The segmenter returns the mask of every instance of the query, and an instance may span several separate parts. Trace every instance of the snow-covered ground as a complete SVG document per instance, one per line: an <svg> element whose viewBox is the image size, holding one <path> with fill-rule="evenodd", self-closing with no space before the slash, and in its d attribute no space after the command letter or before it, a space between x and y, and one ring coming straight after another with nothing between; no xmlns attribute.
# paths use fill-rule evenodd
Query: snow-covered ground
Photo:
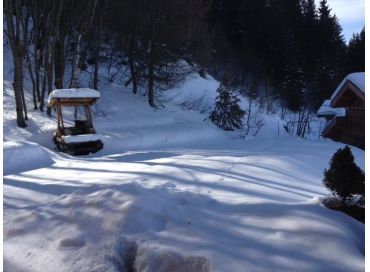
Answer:
<svg viewBox="0 0 370 272"><path fill-rule="evenodd" d="M9 272L18 271L130 271L154 272L199 271L364 271L364 225L341 213L326 209L320 203L320 198L329 194L322 184L323 171L335 151L344 145L327 140L301 140L286 134L282 128L277 136L278 117L263 115L265 124L257 136L242 137L240 132L224 132L205 120L214 100L218 83L212 78L205 79L192 75L182 86L164 93L161 98L165 107L155 110L147 106L146 97L135 95L120 85L105 83L101 91L100 107L107 113L107 117L95 117L95 125L104 142L104 149L93 155L74 157L55 151L52 137L56 124L55 117L49 118L40 112L29 110L28 129L16 128L13 93L9 81L4 81L4 269ZM358 165L364 169L364 152L352 147Z"/></svg>

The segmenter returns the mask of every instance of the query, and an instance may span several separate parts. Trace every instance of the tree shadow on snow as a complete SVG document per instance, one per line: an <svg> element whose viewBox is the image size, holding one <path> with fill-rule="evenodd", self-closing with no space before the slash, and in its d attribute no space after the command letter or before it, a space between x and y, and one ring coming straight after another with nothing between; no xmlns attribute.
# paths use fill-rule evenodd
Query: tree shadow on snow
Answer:
<svg viewBox="0 0 370 272"><path fill-rule="evenodd" d="M70 198L66 195L53 201L30 207L21 206L17 209L38 214L38 219L50 223L37 225L39 233L45 233L45 239L54 240L52 229L70 224L76 225L87 238L95 239L96 231L87 226L101 226L107 219L123 213L125 214L116 232L111 234L123 238L127 235L135 238L136 252L127 253L127 246L123 241L117 250L122 250L120 260L110 258L123 267L129 265L135 271L175 272L190 271L212 271L210 267L228 269L228 271L239 271L241 265L247 269L269 271L273 268L277 271L293 271L299 266L301 271L320 271L324 268L328 271L350 271L352 266L346 264L346 260L333 262L330 256L318 254L311 246L328 247L335 241L344 241L343 232L348 233L355 229L359 236L364 237L364 229L350 221L345 216L324 208L318 205L304 204L280 204L273 202L249 204L229 204L217 201L209 196L188 192L176 192L164 187L148 188L136 183L110 185L92 185L82 189L77 186L56 184L36 185L27 181L11 180L7 179L4 185L26 188L32 191L57 195L74 192L74 197ZM122 211L122 205L127 199L127 195L134 202ZM14 271L10 260L5 265L5 271ZM98 211L90 214L86 207L95 207ZM170 248L181 248L182 254ZM155 226L160 218L162 227ZM319 222L319 225L310 225L309 222ZM33 232L32 226L27 226L27 230ZM363 251L362 245L357 245L358 250ZM5 204L10 196L4 195ZM74 214L65 211L75 210ZM332 229L344 229L340 232ZM114 197L115 192L120 195Z"/></svg>

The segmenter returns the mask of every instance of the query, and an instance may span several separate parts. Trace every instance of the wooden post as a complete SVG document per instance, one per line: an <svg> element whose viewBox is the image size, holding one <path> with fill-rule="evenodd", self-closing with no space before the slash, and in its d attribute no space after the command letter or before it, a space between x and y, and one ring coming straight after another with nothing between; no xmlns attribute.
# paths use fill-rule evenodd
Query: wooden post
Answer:
<svg viewBox="0 0 370 272"><path fill-rule="evenodd" d="M91 126L91 119L89 113L88 106L87 105L83 105L85 113L89 126Z"/></svg>
<svg viewBox="0 0 370 272"><path fill-rule="evenodd" d="M60 117L59 110L59 106L56 106L57 121L57 127L59 130L60 126Z"/></svg>
<svg viewBox="0 0 370 272"><path fill-rule="evenodd" d="M90 127L93 127L93 123L92 116L91 107L89 105L85 105L85 109L88 119Z"/></svg>
<svg viewBox="0 0 370 272"><path fill-rule="evenodd" d="M59 114L62 127L64 128L64 124L62 112L61 107L61 105L58 105Z"/></svg>

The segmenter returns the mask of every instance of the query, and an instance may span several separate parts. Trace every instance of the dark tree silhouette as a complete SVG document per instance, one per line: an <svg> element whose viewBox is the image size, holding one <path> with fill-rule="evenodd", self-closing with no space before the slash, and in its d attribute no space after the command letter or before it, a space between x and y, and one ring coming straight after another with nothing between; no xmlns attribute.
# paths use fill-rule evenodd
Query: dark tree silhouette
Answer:
<svg viewBox="0 0 370 272"><path fill-rule="evenodd" d="M323 184L328 188L336 195L341 197L344 204L350 197L356 194L360 195L364 195L365 185L365 176L363 171L356 165L354 161L354 157L351 151L350 147L346 146L346 147L342 149L338 149L331 159L329 169L325 169L324 172Z"/></svg>

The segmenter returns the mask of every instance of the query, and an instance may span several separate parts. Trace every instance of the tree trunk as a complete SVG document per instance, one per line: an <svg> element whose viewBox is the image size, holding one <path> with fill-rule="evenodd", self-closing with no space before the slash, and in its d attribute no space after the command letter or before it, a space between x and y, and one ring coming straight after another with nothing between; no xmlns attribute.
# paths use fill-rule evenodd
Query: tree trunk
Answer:
<svg viewBox="0 0 370 272"><path fill-rule="evenodd" d="M25 100L24 91L22 87L21 98L22 96L22 101L23 105L24 113L25 120L28 120L27 109L26 103Z"/></svg>
<svg viewBox="0 0 370 272"><path fill-rule="evenodd" d="M61 24L62 12L64 8L64 1L60 0L58 2L59 6L55 5L55 9L53 9L53 13L56 18L55 24L55 28L49 30L49 36L54 36L54 42L50 45L52 51L50 68L54 70L54 78L55 80L54 84L57 89L62 89L64 81L65 63L65 44L66 32L65 28Z"/></svg>
<svg viewBox="0 0 370 272"><path fill-rule="evenodd" d="M154 68L153 63L151 63L149 64L148 79L148 102L151 107L155 107L154 100Z"/></svg>
<svg viewBox="0 0 370 272"><path fill-rule="evenodd" d="M33 69L31 61L28 50L28 48L27 47L25 54L26 54L26 58L27 66L29 72L30 78L32 82L32 92L33 98L34 110L36 110L38 109L37 102L38 99L37 94L36 88L37 88L36 84L36 80L33 73ZM34 69L37 70L37 68Z"/></svg>
<svg viewBox="0 0 370 272"><path fill-rule="evenodd" d="M41 101L40 84L40 68L39 49L40 29L38 25L38 15L36 15L38 11L38 7L37 3L38 3L36 0L36 12L35 16L33 20L34 32L34 45L33 49L34 55L35 78L35 89L38 103L39 102Z"/></svg>
<svg viewBox="0 0 370 272"><path fill-rule="evenodd" d="M42 13L42 9L39 5L39 1L33 1L35 2L30 3L31 15L33 30L33 54L34 78L35 82L34 83L35 87L34 91L36 95L37 99L36 100L36 108L37 106L37 102L40 102L41 98L40 87L40 62L39 58L40 54L39 55L40 37L41 33L40 28L40 13ZM28 54L28 52L25 53ZM31 63L31 58L30 61Z"/></svg>
<svg viewBox="0 0 370 272"><path fill-rule="evenodd" d="M23 103L22 97L23 87L23 72L22 61L22 57L19 53L19 55L15 54L14 56L13 54L14 66L14 81L13 85L15 94L16 109L17 119L17 125L22 128L27 127L23 113L23 107L25 106ZM16 51L20 50L19 47Z"/></svg>
<svg viewBox="0 0 370 272"><path fill-rule="evenodd" d="M23 55L20 34L21 36L20 25L21 15L20 13L21 5L19 1L15 1L15 9L13 9L13 4L12 0L5 0L4 3L4 11L7 27L7 32L13 55L14 72L13 89L14 87L16 109L17 125L22 128L27 127L23 113L23 109L24 105L22 100L23 80L23 64L22 66ZM15 10L15 22L13 19L13 13Z"/></svg>
<svg viewBox="0 0 370 272"><path fill-rule="evenodd" d="M93 88L96 90L98 90L98 85L99 79L98 75L99 69L99 59L98 61L99 55L99 49L97 49L95 60L94 67L94 73L93 84Z"/></svg>
<svg viewBox="0 0 370 272"><path fill-rule="evenodd" d="M247 123L247 130L246 135L249 135L250 129L250 120L251 116L252 104L252 97L249 97L248 113L247 120L246 125Z"/></svg>
<svg viewBox="0 0 370 272"><path fill-rule="evenodd" d="M80 34L78 34L78 36L75 54L73 59L72 70L72 74L70 84L70 88L78 88L79 86L78 78L80 71L79 67L80 55L80 48L82 35Z"/></svg>
<svg viewBox="0 0 370 272"><path fill-rule="evenodd" d="M42 113L44 109L44 104L46 88L46 76L45 72L42 78L42 79L41 96L39 109Z"/></svg>
<svg viewBox="0 0 370 272"><path fill-rule="evenodd" d="M27 67L29 72L30 78L32 82L32 92L33 98L34 110L36 110L38 109L37 102L36 82L35 78L33 74L33 71L31 62L28 51L27 50L26 55Z"/></svg>
<svg viewBox="0 0 370 272"><path fill-rule="evenodd" d="M35 61L35 83L36 89L37 101L39 102L41 101L40 84L40 62L39 57L38 50L36 47L34 51L35 53L34 57Z"/></svg>
<svg viewBox="0 0 370 272"><path fill-rule="evenodd" d="M48 94L49 96L52 91L53 83L53 72L54 60L53 56L55 55L54 52L54 47L53 47L49 50L51 50L50 55L50 61L48 64L48 68L49 72L47 74L47 88ZM47 114L50 118L51 116L51 107L49 106L47 106Z"/></svg>
<svg viewBox="0 0 370 272"><path fill-rule="evenodd" d="M62 89L63 87L64 76L65 68L65 59L64 55L65 41L64 42L65 37L63 36L64 37L59 37L54 46L54 63L55 87L58 89Z"/></svg>
<svg viewBox="0 0 370 272"><path fill-rule="evenodd" d="M42 87L41 96L40 107L40 111L43 112L45 104L45 95L47 88L47 83L48 73L50 73L49 60L49 51L50 47L49 44L45 44L44 52L43 56L44 58L43 69L44 67L44 72L42 80Z"/></svg>
<svg viewBox="0 0 370 272"><path fill-rule="evenodd" d="M26 7L26 12L21 23L23 35L23 46L22 50L25 57L26 64L32 84L32 94L33 98L34 110L37 110L37 106L36 87L36 83L35 78L33 73L33 69L30 56L29 53L29 20L31 16L30 9L29 7ZM24 91L22 88L22 99L24 106L25 116L25 120L28 120L27 114L27 110L25 101L24 96Z"/></svg>
<svg viewBox="0 0 370 272"><path fill-rule="evenodd" d="M103 17L100 13L99 22L98 32L95 51L94 76L93 79L93 88L96 90L98 90L99 75L99 71L100 53L101 41L102 37L101 37L103 21Z"/></svg>
<svg viewBox="0 0 370 272"><path fill-rule="evenodd" d="M135 66L134 57L134 52L136 45L135 36L134 31L133 31L130 38L130 43L128 53L128 59L131 75L132 83L133 87L132 92L133 90L133 94L137 94L137 78Z"/></svg>
<svg viewBox="0 0 370 272"><path fill-rule="evenodd" d="M155 107L154 100L154 72L153 53L153 46L151 42L150 41L149 49L150 47L149 58L148 77L148 102L151 107Z"/></svg>

